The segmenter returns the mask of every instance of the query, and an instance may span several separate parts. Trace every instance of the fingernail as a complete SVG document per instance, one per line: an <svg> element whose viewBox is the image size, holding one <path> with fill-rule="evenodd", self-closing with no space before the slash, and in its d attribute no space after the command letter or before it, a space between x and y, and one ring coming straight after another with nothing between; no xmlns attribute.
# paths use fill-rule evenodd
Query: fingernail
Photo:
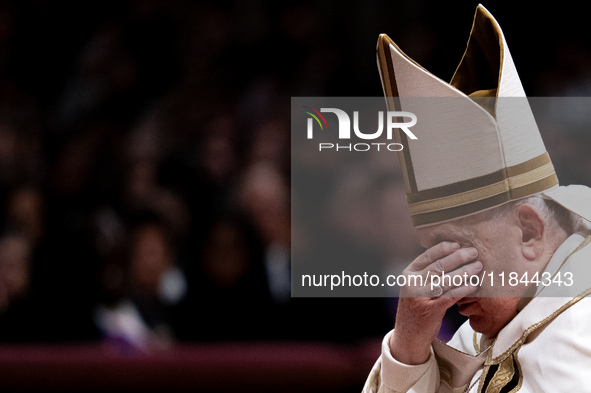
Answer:
<svg viewBox="0 0 591 393"><path fill-rule="evenodd" d="M481 262L479 261L477 261L473 263L472 266L476 271L480 271L481 270L483 266Z"/></svg>
<svg viewBox="0 0 591 393"><path fill-rule="evenodd" d="M478 255L478 251L474 248L471 248L468 253L469 253L470 258L471 257L475 257Z"/></svg>
<svg viewBox="0 0 591 393"><path fill-rule="evenodd" d="M458 243L452 243L451 246L452 250L456 250L460 248L460 244Z"/></svg>

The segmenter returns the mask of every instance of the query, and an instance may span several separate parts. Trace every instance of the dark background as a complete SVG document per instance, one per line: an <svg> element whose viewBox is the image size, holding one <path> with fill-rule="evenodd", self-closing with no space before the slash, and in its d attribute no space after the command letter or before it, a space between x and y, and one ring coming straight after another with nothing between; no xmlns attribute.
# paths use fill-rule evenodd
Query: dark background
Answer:
<svg viewBox="0 0 591 393"><path fill-rule="evenodd" d="M291 96L380 96L382 92L374 54L378 34L387 33L406 53L436 75L449 81L465 47L477 2L407 1L170 1L158 0L69 2L65 1L0 1L0 342L14 343L60 344L94 343L151 353L190 343L305 342L351 345L382 337L392 326L395 303L388 299L289 299L284 279L289 276L290 218L289 110ZM529 96L586 96L591 88L591 42L585 13L575 1L555 3L493 2L485 5L501 24L526 91ZM577 144L553 145L554 134L544 135L563 183L588 180L588 161L566 170L574 154L585 154L588 138L582 129ZM163 282L169 283L169 291L163 294Z"/></svg>

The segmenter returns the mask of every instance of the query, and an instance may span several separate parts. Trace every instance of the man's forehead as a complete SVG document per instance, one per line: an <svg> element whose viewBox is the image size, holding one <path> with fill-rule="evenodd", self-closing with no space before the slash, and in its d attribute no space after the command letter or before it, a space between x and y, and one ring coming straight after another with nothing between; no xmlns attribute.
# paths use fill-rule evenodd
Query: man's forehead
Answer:
<svg viewBox="0 0 591 393"><path fill-rule="evenodd" d="M425 248L429 248L443 241L450 241L457 242L461 244L465 243L471 239L474 231L471 225L462 220L455 220L448 222L417 229L418 238L421 246Z"/></svg>

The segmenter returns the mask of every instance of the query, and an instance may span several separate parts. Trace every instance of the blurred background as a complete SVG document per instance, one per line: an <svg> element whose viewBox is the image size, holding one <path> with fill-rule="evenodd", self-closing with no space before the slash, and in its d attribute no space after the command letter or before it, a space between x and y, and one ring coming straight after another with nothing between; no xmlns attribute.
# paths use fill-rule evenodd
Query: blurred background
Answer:
<svg viewBox="0 0 591 393"><path fill-rule="evenodd" d="M23 0L0 2L0 342L0 389L84 389L228 391L359 391L380 350L380 340L393 324L395 299L290 299L290 96L380 96L382 92L374 54L378 34L387 33L409 55L437 75L449 81L464 51L477 2L366 0L347 1L188 1L143 0L78 2ZM525 88L529 96L587 96L591 90L591 36L587 34L585 15L573 1L562 1L559 7L510 2L484 3L502 25ZM556 128L542 132L562 183L590 183L589 135L582 129L568 142ZM420 250L410 237L403 187L398 182L382 190L384 228L391 228L381 240L407 261ZM445 327L451 332L460 321L450 317ZM360 229L354 219L347 222L351 231Z"/></svg>

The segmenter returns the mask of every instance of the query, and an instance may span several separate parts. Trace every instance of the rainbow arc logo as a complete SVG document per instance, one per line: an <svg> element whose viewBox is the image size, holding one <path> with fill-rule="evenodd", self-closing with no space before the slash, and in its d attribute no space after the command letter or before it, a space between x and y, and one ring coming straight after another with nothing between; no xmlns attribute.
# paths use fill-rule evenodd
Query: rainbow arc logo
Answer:
<svg viewBox="0 0 591 393"><path fill-rule="evenodd" d="M305 106L302 107L306 110L303 112L313 117L319 125L322 131L324 129L323 124L322 125L323 122L328 131L328 127L325 119L323 115L317 110L311 107ZM309 135L308 135L311 139L311 135L310 133L312 128L311 125L312 119L308 119L308 130ZM323 119L321 123L320 119Z"/></svg>

